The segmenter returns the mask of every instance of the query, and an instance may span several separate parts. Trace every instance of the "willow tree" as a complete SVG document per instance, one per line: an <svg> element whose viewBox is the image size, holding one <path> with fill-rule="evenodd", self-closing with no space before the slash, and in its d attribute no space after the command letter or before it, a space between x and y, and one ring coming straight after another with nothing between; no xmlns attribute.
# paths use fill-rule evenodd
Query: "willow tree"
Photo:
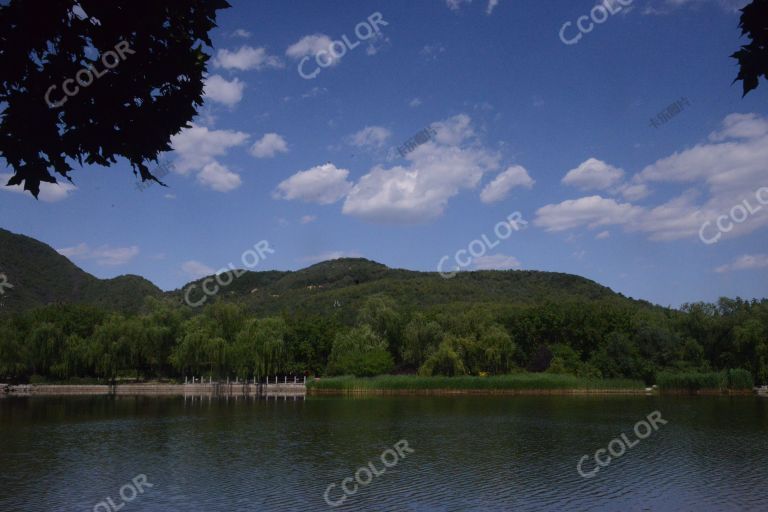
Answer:
<svg viewBox="0 0 768 512"><path fill-rule="evenodd" d="M284 370L286 363L286 348L285 337L287 329L284 321L279 318L250 319L237 336L233 349L234 354L233 363L239 376L246 378L252 375L258 379L271 375L276 375Z"/></svg>

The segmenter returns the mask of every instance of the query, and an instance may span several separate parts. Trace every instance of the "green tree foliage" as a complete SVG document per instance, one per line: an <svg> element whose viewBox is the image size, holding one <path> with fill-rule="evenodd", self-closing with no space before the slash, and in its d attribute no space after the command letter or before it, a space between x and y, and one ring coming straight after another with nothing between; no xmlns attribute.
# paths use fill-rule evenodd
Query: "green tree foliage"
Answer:
<svg viewBox="0 0 768 512"><path fill-rule="evenodd" d="M419 370L419 375L424 376L447 376L452 377L466 374L466 368L460 356L454 348L454 344L461 344L459 340L447 339L441 343L437 350L429 357Z"/></svg>
<svg viewBox="0 0 768 512"><path fill-rule="evenodd" d="M386 342L367 324L347 331L338 333L334 341L328 364L328 374L334 375L372 376L387 373L393 369L394 365L392 357L387 349Z"/></svg>
<svg viewBox="0 0 768 512"><path fill-rule="evenodd" d="M768 0L753 0L752 3L743 8L739 26L742 31L742 35L749 38L750 42L731 56L739 62L739 73L734 82L741 80L743 85L743 94L745 95L758 86L760 76L768 80Z"/></svg>
<svg viewBox="0 0 768 512"><path fill-rule="evenodd" d="M440 324L435 321L427 321L422 314L416 314L406 326L403 339L403 344L401 348L401 356L404 363L417 367L421 366L426 360L428 356L436 350L444 337L444 333Z"/></svg>
<svg viewBox="0 0 768 512"><path fill-rule="evenodd" d="M629 305L622 299L611 300L520 303L440 304L419 308L379 296L360 306L360 315L322 314L298 309L278 316L260 315L239 304L217 302L193 312L169 299L148 298L135 314L114 314L92 306L54 305L16 314L0 316L0 381L59 380L78 378L115 379L180 379L192 376L250 379L276 375L329 374L373 375L390 372L445 376L514 373L525 367L528 371L596 378L632 378L655 384L659 374L688 376L690 383L711 384L709 374L725 375L723 387L730 385L725 370L741 370L731 377L732 385L745 386L747 373L759 384L768 383L768 300L722 299L714 304L689 304L677 311L646 305Z"/></svg>
<svg viewBox="0 0 768 512"><path fill-rule="evenodd" d="M11 0L0 5L0 69L4 70L0 84L0 103L3 109L0 119L0 154L15 171L8 185L21 184L37 198L41 182L57 182L54 173L69 180L70 161L109 166L124 157L143 180L156 180L145 163L156 159L159 153L170 149L170 137L187 125L203 102L203 78L209 56L203 51L203 43L212 46L207 33L215 26L216 10L230 6L225 0L158 0L138 2L134 0L46 0L44 5L26 0ZM93 68L98 75L86 88L87 77L80 77L80 91L68 97L63 95L63 81L76 78L79 70ZM103 57L123 44L123 57L116 66L105 66Z"/></svg>

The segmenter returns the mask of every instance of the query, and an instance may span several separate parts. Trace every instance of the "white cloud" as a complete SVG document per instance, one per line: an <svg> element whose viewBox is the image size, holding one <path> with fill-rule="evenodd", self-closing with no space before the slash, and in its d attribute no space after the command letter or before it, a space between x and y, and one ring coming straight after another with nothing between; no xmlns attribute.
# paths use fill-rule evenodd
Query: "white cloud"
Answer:
<svg viewBox="0 0 768 512"><path fill-rule="evenodd" d="M602 231L595 236L596 239L601 240L610 238L610 232L608 231Z"/></svg>
<svg viewBox="0 0 768 512"><path fill-rule="evenodd" d="M650 2L643 11L643 15L667 15L679 8L688 6L693 7L698 7L707 4L716 4L724 10L730 12L736 12L748 4L752 0L656 0Z"/></svg>
<svg viewBox="0 0 768 512"><path fill-rule="evenodd" d="M352 186L347 180L349 170L338 168L330 162L307 170L298 172L278 185L273 194L273 198L288 200L298 199L319 204L332 204L346 195Z"/></svg>
<svg viewBox="0 0 768 512"><path fill-rule="evenodd" d="M422 100L420 98L416 97L409 102L409 106L413 108L420 106L422 104Z"/></svg>
<svg viewBox="0 0 768 512"><path fill-rule="evenodd" d="M668 224L650 224L659 220L654 218L645 223L643 230L654 233L658 239L672 239L697 235L702 223L708 220L714 222L719 215L726 215L736 206L748 201L757 206L756 191L768 185L765 166L768 161L768 119L754 114L731 114L724 119L722 130L711 135L708 143L703 143L661 159L645 168L633 179L640 183L661 182L682 184L688 188L681 196L653 209L654 213L680 216L672 230L668 229ZM768 208L763 208L751 215L747 221L736 225L731 232L724 234L723 238L732 238L749 233L768 225ZM699 199L701 189L707 190L703 201Z"/></svg>
<svg viewBox="0 0 768 512"><path fill-rule="evenodd" d="M287 56L297 60L301 59L304 57L310 57L314 58L319 51L325 51L322 58L323 64L328 63L329 66L334 66L340 62L341 56L336 56L329 51L332 41L330 37L324 34L319 33L305 36L289 47L286 51Z"/></svg>
<svg viewBox="0 0 768 512"><path fill-rule="evenodd" d="M498 4L500 0L489 0L487 5L486 12L487 15L491 15L493 11Z"/></svg>
<svg viewBox="0 0 768 512"><path fill-rule="evenodd" d="M214 157L226 155L230 148L243 144L250 137L246 133L227 130L210 130L209 128L192 124L192 126L171 137L171 144L178 157L174 163L174 170L181 174L187 174L191 171L201 171L205 165L215 161Z"/></svg>
<svg viewBox="0 0 768 512"><path fill-rule="evenodd" d="M174 171L185 176L195 171L199 183L220 192L232 190L240 185L240 177L218 162L215 157L226 155L229 149L245 143L249 137L246 133L227 130L212 130L206 127L191 124L192 126L171 137L171 146L178 155L174 162Z"/></svg>
<svg viewBox="0 0 768 512"><path fill-rule="evenodd" d="M438 56L446 51L445 47L438 43L433 45L426 45L419 50L419 55L423 57L426 61L432 61L437 60Z"/></svg>
<svg viewBox="0 0 768 512"><path fill-rule="evenodd" d="M60 201L67 198L71 192L77 190L77 187L61 178L59 178L60 182L55 184L44 182L40 182L40 191L38 197L41 201L50 203ZM0 174L0 190L10 192L25 194L33 198L29 192L24 190L22 185L7 186L5 185L12 176L9 172L8 174Z"/></svg>
<svg viewBox="0 0 768 512"><path fill-rule="evenodd" d="M207 276L215 275L216 271L214 269L198 261L190 260L182 263L181 268L183 272L193 279L198 279Z"/></svg>
<svg viewBox="0 0 768 512"><path fill-rule="evenodd" d="M735 113L727 116L724 120L722 129L709 135L709 140L715 142L721 142L728 139L754 139L762 137L768 134L768 120L754 113L744 114Z"/></svg>
<svg viewBox="0 0 768 512"><path fill-rule="evenodd" d="M379 148L384 146L386 142L391 136L391 131L386 128L379 126L366 126L366 127L348 137L347 140L348 144L359 147L368 147Z"/></svg>
<svg viewBox="0 0 768 512"><path fill-rule="evenodd" d="M197 181L202 185L219 192L228 192L237 188L241 185L241 179L239 175L230 171L227 167L216 162L211 162L203 167L202 171L197 174Z"/></svg>
<svg viewBox="0 0 768 512"><path fill-rule="evenodd" d="M555 205L547 205L537 210L534 224L549 231L561 231L586 225L591 228L600 226L625 224L642 213L642 209L629 204L618 203L614 199L604 198L600 196L591 196L573 200L568 200Z"/></svg>
<svg viewBox="0 0 768 512"><path fill-rule="evenodd" d="M627 201L638 201L648 196L651 193L646 184L642 183L627 183L619 186L615 191L620 193Z"/></svg>
<svg viewBox="0 0 768 512"><path fill-rule="evenodd" d="M574 169L570 170L562 180L563 184L577 187L582 190L603 190L615 185L622 180L625 171L594 158L590 158Z"/></svg>
<svg viewBox="0 0 768 512"><path fill-rule="evenodd" d="M744 255L738 258L731 263L716 268L715 271L719 273L726 273L736 271L768 268L768 254L757 254L755 255Z"/></svg>
<svg viewBox="0 0 768 512"><path fill-rule="evenodd" d="M90 250L87 244L81 243L76 246L62 248L57 250L58 253L68 258L71 258L83 256L89 253Z"/></svg>
<svg viewBox="0 0 768 512"><path fill-rule="evenodd" d="M480 270L500 270L519 269L522 265L520 261L515 257L501 254L474 257L472 262L475 269Z"/></svg>
<svg viewBox="0 0 768 512"><path fill-rule="evenodd" d="M469 4L473 1L471 0L446 0L446 4L450 10L458 11L462 4Z"/></svg>
<svg viewBox="0 0 768 512"><path fill-rule="evenodd" d="M229 82L220 75L213 75L205 78L204 89L204 95L213 101L224 104L231 107L238 103L242 99L245 84L236 78Z"/></svg>
<svg viewBox="0 0 768 512"><path fill-rule="evenodd" d="M83 260L95 260L98 265L109 266L116 266L123 265L131 261L140 251L138 246L120 247L115 248L105 245L92 249L86 243L81 243L76 246L57 249L57 252L68 258L75 258Z"/></svg>
<svg viewBox="0 0 768 512"><path fill-rule="evenodd" d="M261 70L268 68L283 68L284 64L279 57L275 56L269 55L266 49L262 47L256 48L245 45L234 51L223 49L218 50L216 57L212 60L215 68L235 69L243 71L254 69Z"/></svg>
<svg viewBox="0 0 768 512"><path fill-rule="evenodd" d="M447 120L433 123L430 125L436 132L434 136L436 142L443 145L456 146L475 136L471 123L471 118L465 114L459 114Z"/></svg>
<svg viewBox="0 0 768 512"><path fill-rule="evenodd" d="M311 264L344 258L358 258L363 256L359 252L353 251L328 251L326 252L315 255L306 256L298 259L297 261Z"/></svg>
<svg viewBox="0 0 768 512"><path fill-rule="evenodd" d="M300 220L301 224L308 224L316 221L317 220L317 216L313 215L303 215Z"/></svg>
<svg viewBox="0 0 768 512"><path fill-rule="evenodd" d="M546 229L556 231L584 226L592 228L602 225L622 225L626 231L646 233L651 240L674 240L686 238L698 239L700 231L707 221L713 224L720 215L728 215L737 206L752 211L742 223L734 223L733 230L722 234L722 239L738 237L768 226L768 209L760 206L757 192L768 185L765 168L768 157L768 125L765 118L754 114L731 114L724 119L722 129L710 136L709 141L675 153L647 166L630 180L629 185L622 185L613 190L628 196L640 197L647 193L646 184L653 182L677 183L687 187L677 196L657 206L642 207L596 196L582 198L540 208L535 222Z"/></svg>
<svg viewBox="0 0 768 512"><path fill-rule="evenodd" d="M233 37L235 37L250 38L252 34L248 31L243 29L236 29L232 34Z"/></svg>
<svg viewBox="0 0 768 512"><path fill-rule="evenodd" d="M491 182L487 184L480 194L481 202L488 203L496 202L505 198L511 189L517 186L532 188L535 182L529 175L525 168L519 166L511 166L501 173Z"/></svg>
<svg viewBox="0 0 768 512"><path fill-rule="evenodd" d="M475 136L469 117L461 114L442 122L431 124L436 133L433 139L420 145L406 155L407 165L386 169L381 166L375 167L360 179L348 194L343 207L343 213L359 217L370 221L392 223L415 223L428 221L438 217L443 213L449 199L458 194L461 189L471 189L476 187L486 172L498 169L499 155L481 147L472 139L472 144L460 145Z"/></svg>
<svg viewBox="0 0 768 512"><path fill-rule="evenodd" d="M288 147L284 138L276 133L267 133L260 139L254 143L250 149L250 154L257 158L269 158L273 157L278 153L284 153L288 152Z"/></svg>
<svg viewBox="0 0 768 512"><path fill-rule="evenodd" d="M385 36L383 32L378 31L373 33L373 35L367 39L366 55L371 56L375 55L382 49L390 43L389 37Z"/></svg>

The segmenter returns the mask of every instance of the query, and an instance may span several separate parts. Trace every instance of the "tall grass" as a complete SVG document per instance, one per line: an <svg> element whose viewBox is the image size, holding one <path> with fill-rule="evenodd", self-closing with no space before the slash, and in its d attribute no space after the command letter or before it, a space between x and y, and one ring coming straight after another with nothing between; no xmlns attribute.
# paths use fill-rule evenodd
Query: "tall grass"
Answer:
<svg viewBox="0 0 768 512"><path fill-rule="evenodd" d="M313 379L307 383L308 389L345 391L349 392L362 391L393 390L415 391L420 390L589 390L639 390L644 388L642 381L623 379L587 379L570 375L535 373L528 373L485 377L464 376L454 377L443 377L399 376L385 375L369 378L357 378L349 376L331 378Z"/></svg>
<svg viewBox="0 0 768 512"><path fill-rule="evenodd" d="M745 390L752 389L753 385L753 379L751 373L746 370L740 369L732 369L719 372L711 372L707 373L695 372L674 373L664 372L657 374L657 383L660 389L665 390L685 390L689 391L708 390Z"/></svg>

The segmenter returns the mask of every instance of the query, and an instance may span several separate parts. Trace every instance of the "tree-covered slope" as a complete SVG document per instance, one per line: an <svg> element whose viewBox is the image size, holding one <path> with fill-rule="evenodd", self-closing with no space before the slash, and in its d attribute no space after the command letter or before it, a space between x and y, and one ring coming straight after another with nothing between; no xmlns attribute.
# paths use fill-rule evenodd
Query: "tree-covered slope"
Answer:
<svg viewBox="0 0 768 512"><path fill-rule="evenodd" d="M49 246L32 238L0 229L0 274L4 274L7 282L12 288L4 286L0 301L0 311L5 312L21 311L49 304L64 303L84 303L97 305L105 308L126 311L135 311L143 302L145 295L160 296L163 292L150 282L139 276L120 276L113 279L101 280L85 272Z"/></svg>
<svg viewBox="0 0 768 512"><path fill-rule="evenodd" d="M583 277L562 273L531 271L488 271L462 272L447 280L436 272L422 272L389 268L379 263L361 258L347 258L319 263L300 271L286 272L246 272L227 286L221 287L216 295L209 298L208 303L216 300L241 303L254 313L273 314L281 311L326 314L342 308L346 314L354 315L368 297L380 294L388 295L405 308L427 308L434 305L506 303L535 304L551 301L600 300L615 298L620 301L633 302L607 288ZM203 297L199 287L205 279L200 279L170 294L180 302L189 286L198 286L190 296Z"/></svg>

